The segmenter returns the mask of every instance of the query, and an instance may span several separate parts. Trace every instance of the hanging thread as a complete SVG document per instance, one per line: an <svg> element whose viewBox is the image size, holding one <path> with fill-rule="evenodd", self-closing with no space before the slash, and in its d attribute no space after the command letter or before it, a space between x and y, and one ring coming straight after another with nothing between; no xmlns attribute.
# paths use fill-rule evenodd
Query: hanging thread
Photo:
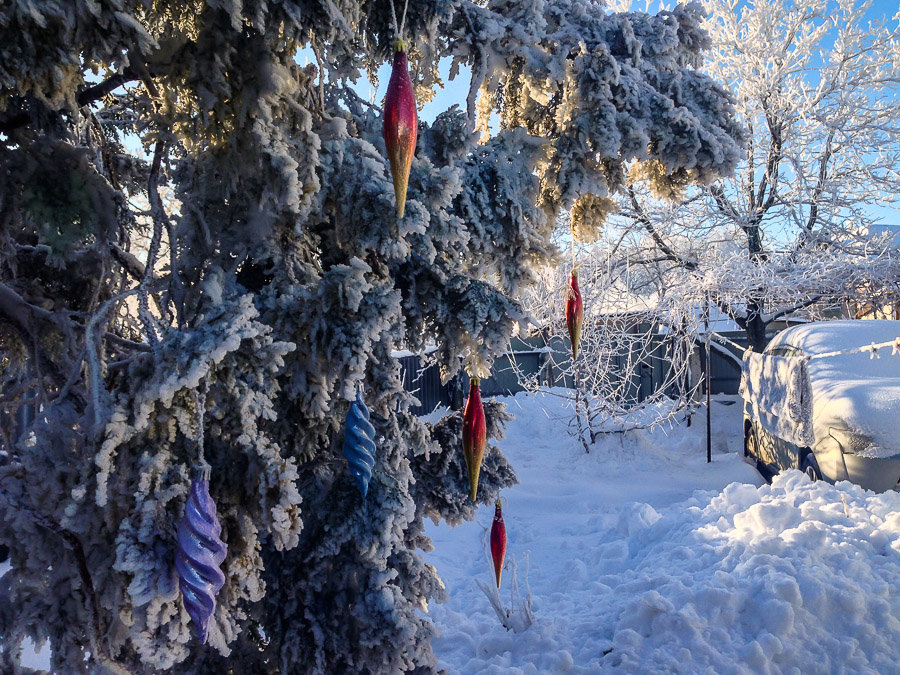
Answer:
<svg viewBox="0 0 900 675"><path fill-rule="evenodd" d="M408 0L405 0L403 13L400 26L400 33L397 37L401 37L405 29L405 23L407 14L408 4Z"/></svg>
<svg viewBox="0 0 900 675"><path fill-rule="evenodd" d="M204 441L205 443L204 429L205 409L207 396L209 388L209 380L207 376L203 381L202 385L193 391L196 409L197 441L198 467L207 471L211 468L205 459L205 454Z"/></svg>
<svg viewBox="0 0 900 675"><path fill-rule="evenodd" d="M570 245L570 249L572 261L572 270L575 271L576 267L575 239L574 230L570 227L570 238L571 236Z"/></svg>
<svg viewBox="0 0 900 675"><path fill-rule="evenodd" d="M392 25L394 30L395 38L399 38L399 29L393 0L388 0L391 8L392 20Z"/></svg>

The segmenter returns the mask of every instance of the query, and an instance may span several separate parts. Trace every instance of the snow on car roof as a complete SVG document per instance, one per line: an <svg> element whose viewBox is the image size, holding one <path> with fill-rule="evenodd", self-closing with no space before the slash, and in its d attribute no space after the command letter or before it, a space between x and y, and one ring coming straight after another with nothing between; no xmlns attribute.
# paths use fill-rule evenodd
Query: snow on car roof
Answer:
<svg viewBox="0 0 900 675"><path fill-rule="evenodd" d="M895 432L896 420L900 418L900 356L892 356L890 347L874 355L863 352L845 353L809 360L807 368L812 397L813 421L816 438L825 438L831 429L848 429L866 438L871 445L870 456L892 456L900 452ZM838 351L852 350L875 343L891 342L900 336L900 321L884 320L843 320L816 322L790 328L774 337L767 350L784 345L792 346L811 356Z"/></svg>
<svg viewBox="0 0 900 675"><path fill-rule="evenodd" d="M788 345L796 348L809 355L821 354L833 351L857 348L874 343L891 341L900 336L900 321L892 320L838 320L814 322L786 329L774 337L769 344L767 350L777 346Z"/></svg>

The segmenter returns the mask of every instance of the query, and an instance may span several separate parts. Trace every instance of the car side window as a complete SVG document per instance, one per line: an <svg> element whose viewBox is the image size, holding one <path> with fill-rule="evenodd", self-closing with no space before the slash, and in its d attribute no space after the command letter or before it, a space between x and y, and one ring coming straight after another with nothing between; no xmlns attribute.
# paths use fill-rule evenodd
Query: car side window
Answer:
<svg viewBox="0 0 900 675"><path fill-rule="evenodd" d="M781 345L776 347L769 353L774 356L781 356L788 357L799 356L803 353L798 349L792 346L788 345Z"/></svg>

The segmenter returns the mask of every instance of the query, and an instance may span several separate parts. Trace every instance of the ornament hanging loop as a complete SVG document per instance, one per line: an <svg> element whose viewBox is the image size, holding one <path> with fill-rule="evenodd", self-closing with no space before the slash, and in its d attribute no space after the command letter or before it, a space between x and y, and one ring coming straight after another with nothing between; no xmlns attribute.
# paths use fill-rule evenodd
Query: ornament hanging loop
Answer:
<svg viewBox="0 0 900 675"><path fill-rule="evenodd" d="M211 466L207 462L203 461L197 465L194 471L194 476L193 480L197 480L202 481L209 482L211 477Z"/></svg>
<svg viewBox="0 0 900 675"><path fill-rule="evenodd" d="M405 24L408 7L408 0L405 0L404 7L400 24L398 26L396 11L394 3L394 0L388 0L391 7L392 23L395 38L395 42L402 42L402 38L405 28ZM404 45L404 51L405 49L405 43ZM395 45L395 51L397 48Z"/></svg>
<svg viewBox="0 0 900 675"><path fill-rule="evenodd" d="M209 386L209 379L207 375L198 388L193 390L195 409L197 432L196 445L197 443L197 465L198 473L202 474L201 480L208 480L211 472L211 467L205 459L205 439L204 426L206 402Z"/></svg>

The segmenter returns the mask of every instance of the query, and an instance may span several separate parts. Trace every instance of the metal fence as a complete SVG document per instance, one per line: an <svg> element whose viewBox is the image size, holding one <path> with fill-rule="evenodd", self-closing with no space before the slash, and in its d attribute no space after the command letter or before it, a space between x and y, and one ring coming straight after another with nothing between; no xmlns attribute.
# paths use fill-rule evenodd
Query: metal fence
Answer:
<svg viewBox="0 0 900 675"><path fill-rule="evenodd" d="M559 372L565 369L569 343L561 338L552 338L548 341L540 337L513 341L513 351L497 359L491 376L481 381L482 396L512 395L522 390L516 370L528 376L537 375L541 383L548 386L573 387L572 379ZM423 360L417 355L399 357L404 388L419 400L420 404L410 410L415 414L426 414L441 406L461 408L468 390L468 378L463 371L446 383L441 383L439 364L423 364ZM665 381L671 364L667 356L671 342L665 335L652 335L647 350L651 357L638 365L626 386L626 401L637 405L656 392ZM740 379L739 352L731 350L737 361L723 352L728 348L716 345L711 349L710 366L711 393L737 394ZM695 382L699 381L705 371L706 357L704 344L699 343L694 346L692 358L694 365L691 369ZM611 377L626 377L627 354L616 354L612 360ZM722 333L739 344L747 344L743 333Z"/></svg>

